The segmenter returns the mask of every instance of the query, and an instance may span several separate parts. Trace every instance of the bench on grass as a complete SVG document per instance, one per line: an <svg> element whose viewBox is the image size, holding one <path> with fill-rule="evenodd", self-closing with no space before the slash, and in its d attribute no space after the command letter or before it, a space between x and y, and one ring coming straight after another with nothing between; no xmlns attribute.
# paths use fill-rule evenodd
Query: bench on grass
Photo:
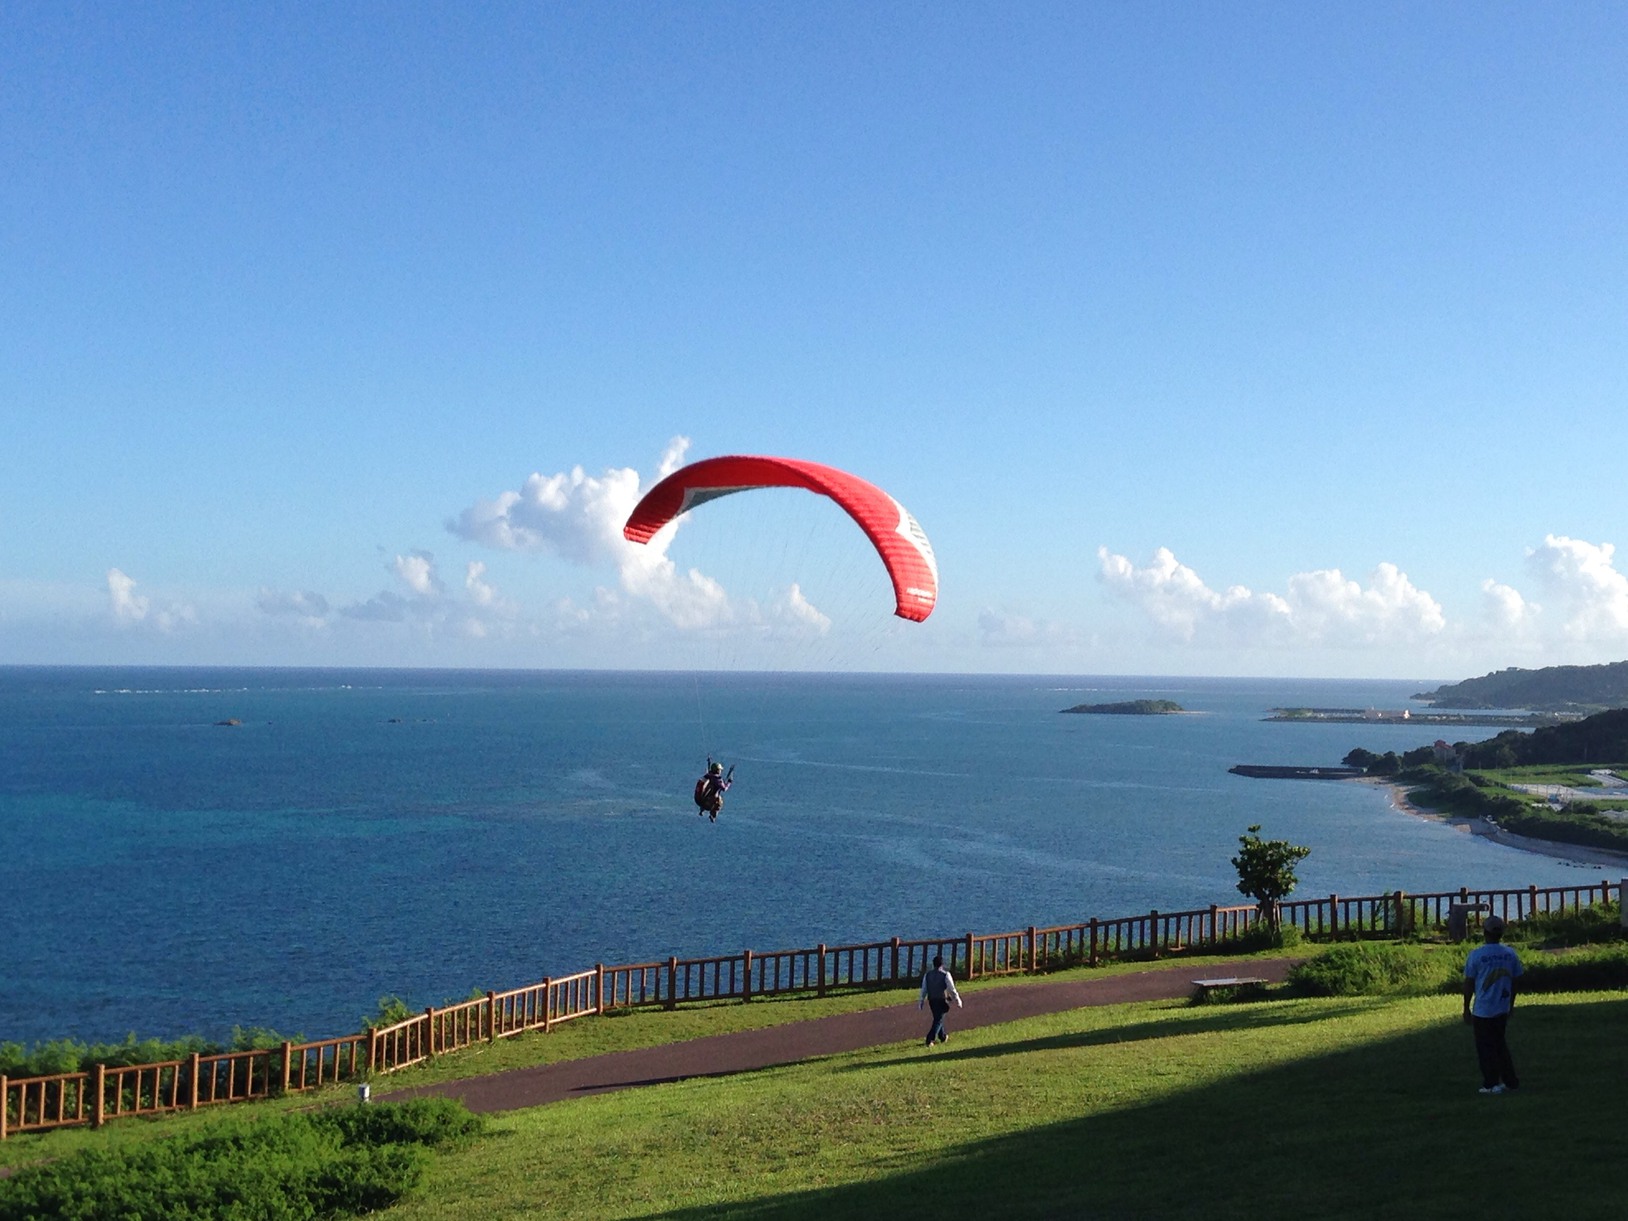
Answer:
<svg viewBox="0 0 1628 1221"><path fill-rule="evenodd" d="M1219 990L1246 990L1250 992L1257 992L1263 989L1270 981L1262 977L1248 976L1236 976L1232 977L1201 979L1191 981L1198 991L1196 996L1205 997Z"/></svg>

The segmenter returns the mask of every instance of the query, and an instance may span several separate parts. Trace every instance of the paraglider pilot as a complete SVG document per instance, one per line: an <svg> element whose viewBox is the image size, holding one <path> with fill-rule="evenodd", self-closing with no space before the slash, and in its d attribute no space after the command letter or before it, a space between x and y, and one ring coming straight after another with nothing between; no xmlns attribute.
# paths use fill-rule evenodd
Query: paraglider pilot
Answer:
<svg viewBox="0 0 1628 1221"><path fill-rule="evenodd" d="M721 764L708 757L708 767L706 773L695 783L694 800L698 807L700 816L709 814L714 823L723 805L723 795L732 785L734 768L732 764L726 774Z"/></svg>

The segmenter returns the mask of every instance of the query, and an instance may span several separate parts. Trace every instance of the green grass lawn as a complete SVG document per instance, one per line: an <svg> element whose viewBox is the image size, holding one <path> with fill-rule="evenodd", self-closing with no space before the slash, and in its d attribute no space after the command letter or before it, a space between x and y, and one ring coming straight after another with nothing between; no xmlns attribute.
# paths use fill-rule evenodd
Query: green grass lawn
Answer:
<svg viewBox="0 0 1628 1221"><path fill-rule="evenodd" d="M659 1009L624 1010L561 1024L547 1034L538 1031L473 1046L373 1080L375 1095L426 1085L622 1051L904 1003L914 994L909 989L882 989L816 998L808 995L687 1005L670 1012ZM348 1102L355 1097L355 1084L344 1084L276 1099L159 1116L115 1120L99 1131L80 1126L51 1132L15 1134L0 1144L0 1167L15 1167L80 1150L144 1142L211 1124L222 1116L280 1112ZM970 996L987 988L1143 971L1170 963L1164 962L1121 962L1036 976L1011 976L960 983L960 989ZM1236 960L1240 954L1182 956L1182 969L1200 971L1207 963ZM1259 954L1254 957L1303 956L1316 951L1305 947Z"/></svg>
<svg viewBox="0 0 1628 1221"><path fill-rule="evenodd" d="M381 1215L399 1219L486 1217L911 1217L970 1210L975 1217L1386 1217L1442 1211L1483 1216L1617 1217L1622 1214L1617 1099L1628 1016L1628 995L1618 992L1523 997L1510 1030L1525 1088L1505 1097L1481 1097L1470 1039L1455 996L1295 999L1199 1006L1170 1002L1088 1009L955 1034L948 1046L927 1052L914 1041L782 1068L640 1089L490 1117L488 1135L436 1158L424 1190ZM375 1082L376 1089L554 1060L901 1002L896 991L810 1001L739 1004L586 1021ZM0 1159L15 1165L77 1148L149 1140L237 1115L348 1101L352 1088L162 1120L137 1121L0 1143Z"/></svg>
<svg viewBox="0 0 1628 1221"><path fill-rule="evenodd" d="M1167 1003L1084 1010L966 1033L933 1053L904 1044L726 1079L692 1081L495 1116L490 1136L438 1162L425 1193L388 1211L398 1220L465 1217L860 1217L965 1212L973 1216L1194 1217L1454 1215L1604 1217L1621 1215L1620 1134L1613 1102L1628 1021L1628 997L1594 994L1527 998L1511 1024L1511 1042L1527 1085L1516 1095L1483 1098L1457 998L1294 1000L1199 1008Z"/></svg>
<svg viewBox="0 0 1628 1221"><path fill-rule="evenodd" d="M1473 769L1474 774L1499 784L1539 784L1562 785L1579 789L1603 788L1600 781L1589 774L1592 769L1587 765L1534 765L1507 769ZM1628 765L1600 765L1600 769L1628 775Z"/></svg>

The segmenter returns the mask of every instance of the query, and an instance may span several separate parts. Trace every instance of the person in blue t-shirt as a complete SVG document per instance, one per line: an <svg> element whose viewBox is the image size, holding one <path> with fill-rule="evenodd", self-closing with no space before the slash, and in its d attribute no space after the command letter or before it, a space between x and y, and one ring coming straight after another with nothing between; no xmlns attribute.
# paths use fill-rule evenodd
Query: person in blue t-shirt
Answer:
<svg viewBox="0 0 1628 1221"><path fill-rule="evenodd" d="M1463 1021L1473 1027L1476 1051L1483 1082L1479 1092L1483 1094L1500 1094L1518 1088L1519 1083L1506 1040L1506 1028L1516 993L1516 980L1524 971L1517 953L1502 944L1505 921L1494 914L1483 921L1484 944L1470 953L1464 966Z"/></svg>

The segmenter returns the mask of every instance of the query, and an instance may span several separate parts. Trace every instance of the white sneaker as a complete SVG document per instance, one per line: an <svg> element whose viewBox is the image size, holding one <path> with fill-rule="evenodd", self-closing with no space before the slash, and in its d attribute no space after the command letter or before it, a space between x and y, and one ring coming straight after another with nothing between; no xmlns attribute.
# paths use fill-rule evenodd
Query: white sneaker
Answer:
<svg viewBox="0 0 1628 1221"><path fill-rule="evenodd" d="M1478 1092L1484 1095L1494 1095L1503 1094L1507 1088L1503 1085L1499 1084L1491 1087L1481 1087Z"/></svg>

